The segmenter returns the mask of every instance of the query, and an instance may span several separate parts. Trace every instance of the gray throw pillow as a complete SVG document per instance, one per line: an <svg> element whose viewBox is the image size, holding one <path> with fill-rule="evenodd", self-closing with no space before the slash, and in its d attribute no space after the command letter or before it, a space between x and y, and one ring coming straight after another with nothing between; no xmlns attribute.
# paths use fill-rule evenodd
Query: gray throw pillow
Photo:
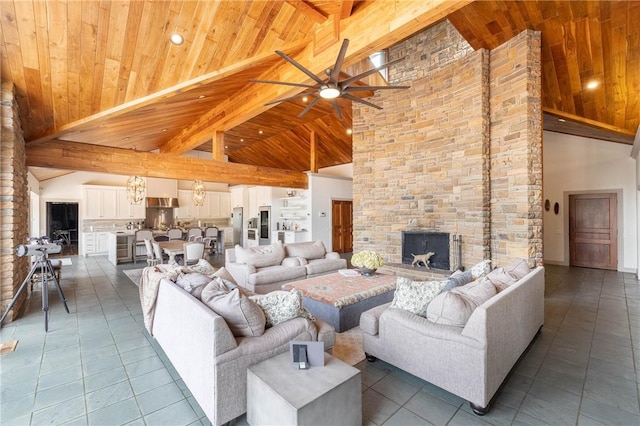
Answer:
<svg viewBox="0 0 640 426"><path fill-rule="evenodd" d="M180 273L177 277L176 284L197 298L200 298L203 289L211 280L211 278L205 275L195 272L190 273Z"/></svg>
<svg viewBox="0 0 640 426"><path fill-rule="evenodd" d="M473 276L471 270L468 271L457 271L452 274L446 281L446 286L442 289L442 293L443 292L451 290L456 287L465 285L473 281Z"/></svg>
<svg viewBox="0 0 640 426"><path fill-rule="evenodd" d="M496 288L498 292L502 291L517 281L509 274L505 272L504 268L496 268L489 273L485 278L492 283Z"/></svg>
<svg viewBox="0 0 640 426"><path fill-rule="evenodd" d="M251 337L260 336L264 333L266 320L262 309L253 301L240 293L238 288L234 288L228 292L220 291L202 292L207 296L205 304L220 316L224 318L233 335L237 337Z"/></svg>
<svg viewBox="0 0 640 426"><path fill-rule="evenodd" d="M528 264L524 259L520 259L515 261L504 267L504 271L515 279L516 281L521 279L526 275L530 273L530 269Z"/></svg>

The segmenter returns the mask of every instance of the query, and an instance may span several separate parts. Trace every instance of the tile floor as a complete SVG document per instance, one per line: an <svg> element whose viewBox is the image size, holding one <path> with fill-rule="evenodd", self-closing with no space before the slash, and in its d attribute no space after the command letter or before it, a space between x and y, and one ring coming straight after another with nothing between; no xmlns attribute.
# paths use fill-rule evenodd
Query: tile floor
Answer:
<svg viewBox="0 0 640 426"><path fill-rule="evenodd" d="M546 317L543 332L518 365L502 390L492 411L482 418L471 414L468 404L456 397L381 361L360 363L363 385L363 423L367 425L513 424L590 425L600 424L639 425L640 347L640 282L631 274L576 268L548 266L546 273ZM73 266L64 266L62 284L71 313L66 313L56 293L52 290L49 332L45 333L39 291L34 292L26 315L0 329L0 341L19 340L16 352L0 356L0 380L1 388L0 425L54 424L137 425L180 425L209 423L164 354L144 331L136 286L121 271L144 266L127 264L114 267L103 257L87 258L72 256ZM210 261L218 265L224 262L222 256L213 256ZM232 423L246 424L244 416Z"/></svg>

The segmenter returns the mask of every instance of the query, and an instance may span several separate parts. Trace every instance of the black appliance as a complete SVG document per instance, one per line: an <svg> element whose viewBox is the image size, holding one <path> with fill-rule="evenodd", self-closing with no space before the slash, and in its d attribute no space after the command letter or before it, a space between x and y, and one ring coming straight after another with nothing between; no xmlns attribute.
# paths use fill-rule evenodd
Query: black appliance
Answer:
<svg viewBox="0 0 640 426"><path fill-rule="evenodd" d="M258 219L259 223L259 245L269 245L271 241L270 228L270 212L271 208L268 206L260 206L259 209L259 215Z"/></svg>

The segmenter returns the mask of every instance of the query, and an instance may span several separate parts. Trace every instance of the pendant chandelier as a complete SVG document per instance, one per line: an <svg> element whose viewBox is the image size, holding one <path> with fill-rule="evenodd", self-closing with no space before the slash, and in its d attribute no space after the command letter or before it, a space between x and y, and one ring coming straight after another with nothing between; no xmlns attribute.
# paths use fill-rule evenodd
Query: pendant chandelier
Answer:
<svg viewBox="0 0 640 426"><path fill-rule="evenodd" d="M197 180L193 182L192 189L192 198L195 206L203 206L205 197L205 191L204 184L201 180Z"/></svg>
<svg viewBox="0 0 640 426"><path fill-rule="evenodd" d="M131 176L127 182L127 198L130 204L136 205L141 203L145 199L146 184L143 178L139 176Z"/></svg>

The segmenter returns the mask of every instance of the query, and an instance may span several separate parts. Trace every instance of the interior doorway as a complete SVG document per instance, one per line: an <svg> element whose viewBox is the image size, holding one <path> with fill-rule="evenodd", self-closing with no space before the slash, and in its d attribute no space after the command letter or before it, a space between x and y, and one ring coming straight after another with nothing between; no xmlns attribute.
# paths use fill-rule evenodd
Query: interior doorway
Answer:
<svg viewBox="0 0 640 426"><path fill-rule="evenodd" d="M353 251L353 201L340 201L332 200L332 250L338 253L349 253Z"/></svg>
<svg viewBox="0 0 640 426"><path fill-rule="evenodd" d="M46 227L47 235L52 238L62 240L64 245L63 253L67 255L77 254L78 240L78 203L60 202L46 202L46 216L47 220Z"/></svg>
<svg viewBox="0 0 640 426"><path fill-rule="evenodd" d="M617 193L598 193L596 194L581 194L569 195L569 237L570 265L600 269L617 270L618 259L617 254Z"/></svg>

